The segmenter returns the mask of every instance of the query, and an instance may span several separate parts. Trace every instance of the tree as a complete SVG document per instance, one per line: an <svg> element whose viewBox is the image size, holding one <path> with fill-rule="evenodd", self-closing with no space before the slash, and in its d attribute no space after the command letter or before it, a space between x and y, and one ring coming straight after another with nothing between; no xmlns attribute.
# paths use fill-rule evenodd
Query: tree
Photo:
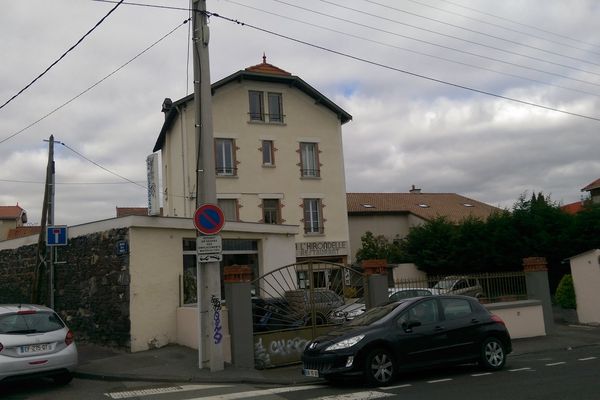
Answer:
<svg viewBox="0 0 600 400"><path fill-rule="evenodd" d="M356 254L357 261L361 261L369 259L386 259L388 263L397 263L404 262L403 259L398 241L390 242L385 236L381 235L375 236L372 232L368 231L361 238L361 247Z"/></svg>
<svg viewBox="0 0 600 400"><path fill-rule="evenodd" d="M402 243L402 250L407 260L416 264L418 268L429 274L436 275L456 271L453 249L453 240L456 234L457 229L456 225L452 224L443 217L439 217L422 225L411 228L408 235Z"/></svg>

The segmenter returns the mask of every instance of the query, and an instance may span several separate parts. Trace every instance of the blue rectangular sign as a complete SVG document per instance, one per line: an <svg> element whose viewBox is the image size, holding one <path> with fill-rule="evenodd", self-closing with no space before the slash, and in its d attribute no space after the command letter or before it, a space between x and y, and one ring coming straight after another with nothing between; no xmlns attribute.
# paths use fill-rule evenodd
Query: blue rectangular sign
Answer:
<svg viewBox="0 0 600 400"><path fill-rule="evenodd" d="M46 241L48 246L62 246L67 245L67 225L62 225L60 226L48 226L47 229Z"/></svg>

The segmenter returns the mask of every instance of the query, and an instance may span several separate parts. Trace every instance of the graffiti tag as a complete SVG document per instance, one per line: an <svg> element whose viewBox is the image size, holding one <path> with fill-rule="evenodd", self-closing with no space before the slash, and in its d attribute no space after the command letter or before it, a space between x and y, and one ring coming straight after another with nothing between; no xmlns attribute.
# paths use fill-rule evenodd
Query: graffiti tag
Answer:
<svg viewBox="0 0 600 400"><path fill-rule="evenodd" d="M214 331L213 338L215 344L220 344L224 335L221 332L222 328L221 323L220 311L221 311L221 300L214 295L211 295L211 302L213 307L214 315Z"/></svg>

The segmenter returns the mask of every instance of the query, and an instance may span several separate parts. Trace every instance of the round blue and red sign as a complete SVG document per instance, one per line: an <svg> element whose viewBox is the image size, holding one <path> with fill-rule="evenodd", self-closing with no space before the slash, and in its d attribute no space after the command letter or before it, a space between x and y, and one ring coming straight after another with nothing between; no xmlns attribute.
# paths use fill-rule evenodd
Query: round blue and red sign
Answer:
<svg viewBox="0 0 600 400"><path fill-rule="evenodd" d="M206 235L211 235L216 234L221 231L225 222L223 212L217 205L211 204L204 204L197 209L194 215L194 224L198 231Z"/></svg>

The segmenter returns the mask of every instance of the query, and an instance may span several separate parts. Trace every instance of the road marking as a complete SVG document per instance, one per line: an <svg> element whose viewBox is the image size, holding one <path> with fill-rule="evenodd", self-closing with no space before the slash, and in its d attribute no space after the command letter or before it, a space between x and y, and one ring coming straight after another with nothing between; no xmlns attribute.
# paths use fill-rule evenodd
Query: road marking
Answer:
<svg viewBox="0 0 600 400"><path fill-rule="evenodd" d="M525 368L512 369L508 371L511 372L518 372L522 371L531 370L531 368L529 367L523 367Z"/></svg>
<svg viewBox="0 0 600 400"><path fill-rule="evenodd" d="M306 385L304 386L293 386L269 389L257 390L216 395L214 396L207 396L194 398L189 400L233 400L270 395L293 392L298 391L307 390L319 388L323 388L323 385Z"/></svg>
<svg viewBox="0 0 600 400"><path fill-rule="evenodd" d="M386 397L394 396L394 394L375 391L362 391L364 392L359 392L343 394L328 396L314 398L311 400L357 400L372 399Z"/></svg>
<svg viewBox="0 0 600 400"><path fill-rule="evenodd" d="M596 359L598 357L592 357L594 356L590 357L578 359L578 361L587 361Z"/></svg>
<svg viewBox="0 0 600 400"><path fill-rule="evenodd" d="M438 383L450 381L452 381L452 379L450 378L447 378L443 379L427 381L427 383L433 384Z"/></svg>
<svg viewBox="0 0 600 400"><path fill-rule="evenodd" d="M473 377L477 377L491 375L493 374L491 372L488 372L484 373L480 373L470 375Z"/></svg>
<svg viewBox="0 0 600 400"><path fill-rule="evenodd" d="M404 385L390 386L384 387L380 387L377 389L384 390L392 390L402 388L410 387L413 385L411 384L402 384Z"/></svg>
<svg viewBox="0 0 600 400"><path fill-rule="evenodd" d="M566 362L554 362L556 363L552 363L544 364L547 366L555 366L559 365L566 364Z"/></svg>
<svg viewBox="0 0 600 400"><path fill-rule="evenodd" d="M161 387L146 389L134 390L108 393L104 393L104 395L113 399L123 399L142 396L147 396L164 394L181 392L216 388L231 387L231 385L185 385L181 386Z"/></svg>

